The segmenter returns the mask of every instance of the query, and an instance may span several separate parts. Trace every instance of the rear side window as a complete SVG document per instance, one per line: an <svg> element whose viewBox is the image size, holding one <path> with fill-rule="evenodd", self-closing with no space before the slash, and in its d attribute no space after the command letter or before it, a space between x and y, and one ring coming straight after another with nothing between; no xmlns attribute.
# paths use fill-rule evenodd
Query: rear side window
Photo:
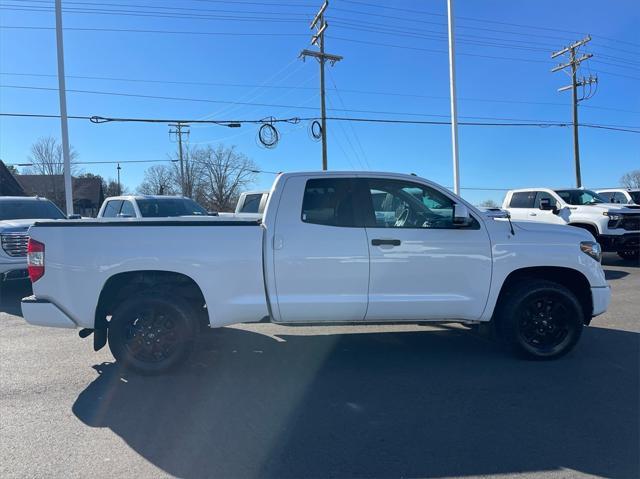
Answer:
<svg viewBox="0 0 640 479"><path fill-rule="evenodd" d="M516 192L512 194L511 200L509 206L511 208L533 208L536 195L536 191L531 191L529 192Z"/></svg>
<svg viewBox="0 0 640 479"><path fill-rule="evenodd" d="M123 201L119 200L112 200L107 203L102 216L109 218L116 217L120 211Z"/></svg>
<svg viewBox="0 0 640 479"><path fill-rule="evenodd" d="M615 192L612 198L612 202L624 204L628 202L627 198L626 197L623 193L619 192Z"/></svg>
<svg viewBox="0 0 640 479"><path fill-rule="evenodd" d="M329 178L325 179L313 179L307 181L304 194L301 218L303 222L308 223L331 226L350 227L356 227L354 207L354 189L351 179L345 178Z"/></svg>
<svg viewBox="0 0 640 479"><path fill-rule="evenodd" d="M241 208L240 213L258 213L261 200L263 194L249 194L245 196L244 202Z"/></svg>

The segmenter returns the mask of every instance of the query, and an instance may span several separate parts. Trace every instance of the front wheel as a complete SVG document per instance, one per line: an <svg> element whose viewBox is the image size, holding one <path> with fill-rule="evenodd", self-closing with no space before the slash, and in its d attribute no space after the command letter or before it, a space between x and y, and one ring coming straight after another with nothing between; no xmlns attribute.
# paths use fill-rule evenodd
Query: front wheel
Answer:
<svg viewBox="0 0 640 479"><path fill-rule="evenodd" d="M635 249L633 250L627 250L619 251L617 252L618 256L624 260L629 261L635 261L637 262L640 256L640 249Z"/></svg>
<svg viewBox="0 0 640 479"><path fill-rule="evenodd" d="M155 295L143 296L126 299L114 312L108 326L109 347L116 360L124 366L142 374L160 374L176 367L186 359L192 349L195 335L194 316L188 304L180 299L168 299Z"/></svg>
<svg viewBox="0 0 640 479"><path fill-rule="evenodd" d="M553 359L563 356L573 349L580 337L583 327L583 313L581 305L575 295L562 285L550 281L530 279L532 280L522 280L512 287L499 306L497 318L499 330L503 339L519 354L531 359Z"/></svg>

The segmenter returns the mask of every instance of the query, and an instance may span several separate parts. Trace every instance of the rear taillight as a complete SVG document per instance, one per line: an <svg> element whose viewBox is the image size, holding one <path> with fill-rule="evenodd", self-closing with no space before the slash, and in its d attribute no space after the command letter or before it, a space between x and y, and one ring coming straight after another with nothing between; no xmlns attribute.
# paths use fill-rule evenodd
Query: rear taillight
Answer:
<svg viewBox="0 0 640 479"><path fill-rule="evenodd" d="M28 274L32 283L41 278L45 272L45 266L44 262L45 256L45 245L31 238L28 240L27 251Z"/></svg>

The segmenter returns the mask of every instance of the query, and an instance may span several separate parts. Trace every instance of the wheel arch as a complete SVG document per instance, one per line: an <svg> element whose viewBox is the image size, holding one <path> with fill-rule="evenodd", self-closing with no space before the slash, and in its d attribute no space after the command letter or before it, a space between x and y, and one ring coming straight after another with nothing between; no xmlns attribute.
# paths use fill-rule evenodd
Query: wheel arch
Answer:
<svg viewBox="0 0 640 479"><path fill-rule="evenodd" d="M165 292L171 296L179 296L191 301L196 305L195 311L199 313L197 318L200 326L209 326L209 315L203 293L198 284L188 275L172 271L156 270L137 270L117 273L109 277L105 282L101 290L95 312L95 330L105 330L108 326L107 317L111 315L122 299L133 294L140 294L146 291Z"/></svg>
<svg viewBox="0 0 640 479"><path fill-rule="evenodd" d="M586 276L580 271L567 267L545 266L539 266L537 267L527 267L514 270L505 278L496 301L492 315L492 320L495 318L501 302L514 284L521 281L536 279L542 279L554 282L563 286L571 291L577 298L583 310L583 323L588 325L592 317L593 305L591 290L591 286Z"/></svg>
<svg viewBox="0 0 640 479"><path fill-rule="evenodd" d="M572 222L567 225L583 229L588 231L597 239L600 233L599 234L598 226L597 224L588 222L581 221L579 222Z"/></svg>

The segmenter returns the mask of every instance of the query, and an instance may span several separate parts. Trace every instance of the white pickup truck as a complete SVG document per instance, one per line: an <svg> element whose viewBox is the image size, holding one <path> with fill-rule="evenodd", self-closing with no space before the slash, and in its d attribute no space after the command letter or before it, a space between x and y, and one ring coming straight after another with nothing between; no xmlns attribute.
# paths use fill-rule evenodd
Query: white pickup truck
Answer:
<svg viewBox="0 0 640 479"><path fill-rule="evenodd" d="M151 195L126 195L122 196L109 197L105 199L97 215L98 218L156 218L190 216L207 216L208 212L200 205L190 198L179 196Z"/></svg>
<svg viewBox="0 0 640 479"><path fill-rule="evenodd" d="M640 250L640 206L607 203L606 199L593 191L585 189L563 189L532 188L507 191L502 208L508 211L514 220L541 222L578 227L590 232L599 243L604 251L615 251L623 259L638 262Z"/></svg>
<svg viewBox="0 0 640 479"><path fill-rule="evenodd" d="M159 373L184 361L201 327L216 328L237 323L268 321L290 325L449 322L494 325L499 336L517 352L532 358L549 359L564 355L576 345L584 325L607 309L611 295L600 262L600 249L589 233L580 229L532 223L515 223L483 213L443 187L415 176L385 173L315 172L280 174L273 184L262 221L199 219L92 221L38 223L31 228L28 257L34 295L21 301L24 319L34 325L81 329L81 337L93 334L95 350L108 343L116 360L141 373Z"/></svg>

